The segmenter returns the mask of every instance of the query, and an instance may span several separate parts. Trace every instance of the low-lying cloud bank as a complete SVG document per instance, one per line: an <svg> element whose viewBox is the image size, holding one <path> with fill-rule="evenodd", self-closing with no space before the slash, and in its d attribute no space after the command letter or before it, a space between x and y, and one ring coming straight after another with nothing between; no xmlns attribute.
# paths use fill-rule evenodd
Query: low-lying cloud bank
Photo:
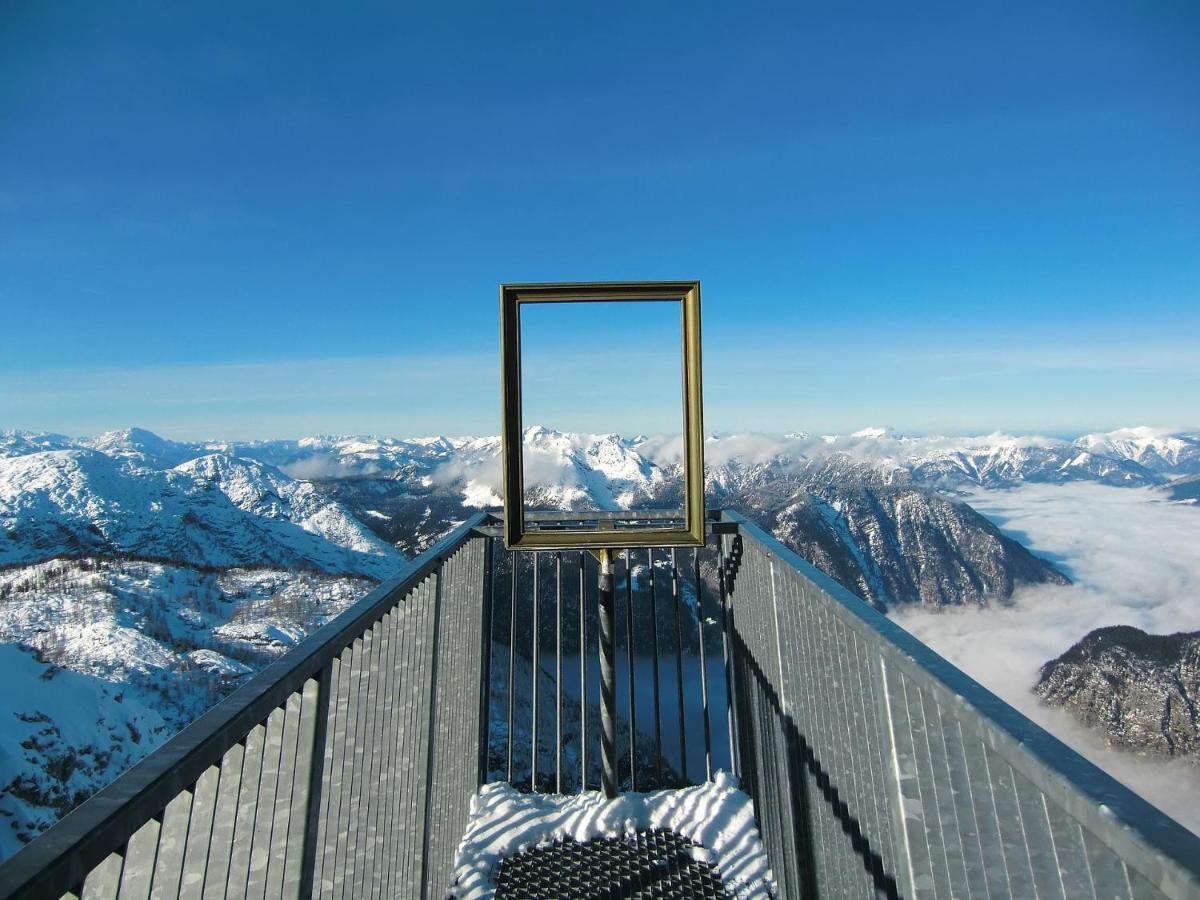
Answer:
<svg viewBox="0 0 1200 900"><path fill-rule="evenodd" d="M950 609L940 613L920 608L896 612L896 621L998 695L1194 831L1200 834L1200 766L1180 761L1148 760L1106 749L1097 735L1077 725L1069 715L1043 705L1031 691L1041 667L1096 627L1126 624L1157 634L1200 630L1200 508L1164 502L1162 492L1152 489L1116 488L1090 484L1030 485L1007 491L977 491L968 501L1008 533L1067 572L1076 583L1069 586L1036 586L1019 591L1010 607Z"/></svg>

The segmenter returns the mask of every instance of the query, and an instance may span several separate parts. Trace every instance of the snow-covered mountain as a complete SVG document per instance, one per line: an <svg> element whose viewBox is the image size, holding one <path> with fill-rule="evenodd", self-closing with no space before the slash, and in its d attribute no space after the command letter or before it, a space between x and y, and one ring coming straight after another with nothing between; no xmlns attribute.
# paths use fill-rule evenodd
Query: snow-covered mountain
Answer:
<svg viewBox="0 0 1200 900"><path fill-rule="evenodd" d="M721 481L729 470L769 460L814 460L837 454L884 469L903 468L922 481L1001 487L1028 481L1051 482L1086 480L1129 486L1162 483L1181 476L1200 475L1200 432L1142 426L1084 435L1074 439L997 433L975 436L910 436L885 427L868 427L849 435L739 434L708 437L705 454L710 480ZM165 439L143 429L132 428L78 441L56 434L0 432L0 457L74 448L95 449L130 466L166 469L210 453L257 460L298 479L375 478L461 480L480 506L499 502L499 437L435 437L316 436L295 440L177 442ZM633 437L563 433L533 425L524 432L529 452L529 481L541 483L550 500L566 506L579 500L579 490L617 506L633 504L658 481L658 471L680 463L683 444L678 437Z"/></svg>
<svg viewBox="0 0 1200 900"><path fill-rule="evenodd" d="M203 571L186 565L87 556L0 569L0 733L0 858L10 853L183 727L257 670L359 598L375 583L365 578L253 568Z"/></svg>
<svg viewBox="0 0 1200 900"><path fill-rule="evenodd" d="M1108 433L1084 435L1073 443L1080 448L1099 455L1127 459L1153 471L1169 476L1191 475L1200 474L1200 434L1179 432L1164 428L1143 427L1121 428Z"/></svg>
<svg viewBox="0 0 1200 900"><path fill-rule="evenodd" d="M0 856L6 855L169 737L256 670L405 565L404 555L315 487L258 461L212 452L213 446L182 447L142 431L106 435L88 445L50 436L4 435L0 472L0 672L6 686L0 708Z"/></svg>
<svg viewBox="0 0 1200 900"><path fill-rule="evenodd" d="M95 449L70 449L37 452L0 459L0 523L7 538L0 542L0 565L27 564L58 556L102 555L164 560L200 567L265 566L382 578L398 570L404 561L398 552L375 536L351 514L304 482L296 481L261 463L219 455L202 456L170 469L137 468Z"/></svg>

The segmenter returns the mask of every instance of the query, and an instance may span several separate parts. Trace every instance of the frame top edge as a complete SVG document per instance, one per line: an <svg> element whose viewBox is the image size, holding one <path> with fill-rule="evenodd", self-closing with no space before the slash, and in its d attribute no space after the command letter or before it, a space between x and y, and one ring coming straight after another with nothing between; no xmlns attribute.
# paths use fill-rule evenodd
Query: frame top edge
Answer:
<svg viewBox="0 0 1200 900"><path fill-rule="evenodd" d="M650 281L605 281L589 282L501 283L499 287L502 293L507 294L519 292L526 293L552 293L567 290L595 290L599 291L646 290L674 290L691 291L700 287L700 281L696 278L682 280Z"/></svg>

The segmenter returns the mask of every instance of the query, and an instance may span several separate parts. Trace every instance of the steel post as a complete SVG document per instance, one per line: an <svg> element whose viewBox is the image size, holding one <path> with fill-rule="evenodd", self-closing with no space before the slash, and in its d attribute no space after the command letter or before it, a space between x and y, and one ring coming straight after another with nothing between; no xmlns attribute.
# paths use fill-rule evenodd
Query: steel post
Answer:
<svg viewBox="0 0 1200 900"><path fill-rule="evenodd" d="M599 550L598 555L600 564L599 577L599 622L600 626L599 647L601 691L602 788L606 797L612 798L617 795L616 720L616 691L614 665L615 643L615 616L613 564L611 553L607 550Z"/></svg>

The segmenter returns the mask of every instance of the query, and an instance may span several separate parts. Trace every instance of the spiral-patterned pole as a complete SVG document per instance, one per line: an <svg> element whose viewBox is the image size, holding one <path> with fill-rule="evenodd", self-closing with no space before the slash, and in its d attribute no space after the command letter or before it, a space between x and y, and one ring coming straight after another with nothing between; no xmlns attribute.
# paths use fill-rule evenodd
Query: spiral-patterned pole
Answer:
<svg viewBox="0 0 1200 900"><path fill-rule="evenodd" d="M612 556L609 550L599 550L598 555L600 564L599 579L599 622L600 628L599 643L601 699L602 789L607 798L617 797L616 717L616 691L614 665L615 637L614 581Z"/></svg>

